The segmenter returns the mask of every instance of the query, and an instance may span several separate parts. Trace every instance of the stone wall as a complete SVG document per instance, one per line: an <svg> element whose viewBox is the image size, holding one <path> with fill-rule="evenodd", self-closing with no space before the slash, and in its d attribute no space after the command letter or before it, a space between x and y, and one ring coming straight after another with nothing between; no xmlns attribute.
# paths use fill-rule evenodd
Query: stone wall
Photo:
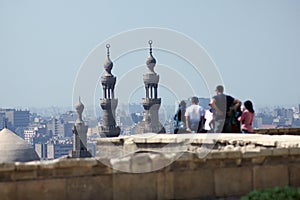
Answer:
<svg viewBox="0 0 300 200"><path fill-rule="evenodd" d="M141 137L123 137L98 139L97 158L73 159L59 159L51 161L44 161L21 163L0 163L0 199L142 199L212 199L222 197L241 196L255 189L262 189L277 186L293 186L300 187L300 136L277 136L230 134L209 136L205 134L181 135L145 135Z"/></svg>
<svg viewBox="0 0 300 200"><path fill-rule="evenodd" d="M256 128L255 133L260 134L277 135L300 135L300 128L278 128L274 129L257 129Z"/></svg>

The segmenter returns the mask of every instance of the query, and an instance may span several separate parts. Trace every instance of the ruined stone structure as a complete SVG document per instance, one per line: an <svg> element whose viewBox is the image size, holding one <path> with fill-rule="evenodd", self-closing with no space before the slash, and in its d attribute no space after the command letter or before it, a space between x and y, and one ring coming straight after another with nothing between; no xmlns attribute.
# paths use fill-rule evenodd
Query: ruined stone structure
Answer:
<svg viewBox="0 0 300 200"><path fill-rule="evenodd" d="M116 77L112 75L111 71L113 67L113 63L110 59L109 51L110 45L108 44L106 45L107 51L107 59L104 65L105 73L101 78L101 82L103 90L103 99L100 99L100 103L101 107L103 110L103 123L101 127L100 125L100 133L102 136L111 137L115 137L119 136L120 132L120 127L116 126L115 115L115 111L118 103L118 99L115 99L114 92L116 81Z"/></svg>
<svg viewBox="0 0 300 200"><path fill-rule="evenodd" d="M71 157L75 158L84 157L91 157L91 153L87 150L87 137L88 125L87 127L82 119L82 115L84 108L84 106L81 101L79 96L79 101L75 108L78 114L78 117L72 130L73 134L73 148L72 152Z"/></svg>
<svg viewBox="0 0 300 200"><path fill-rule="evenodd" d="M113 199L200 199L212 199L230 197L238 198L255 189L263 189L278 186L289 186L300 187L300 136L284 135L278 136L247 134L215 134L213 138L206 134L154 134L153 137L144 138L130 136L114 138L102 138L98 140L97 152L102 155L97 158L91 158L61 159L49 161L37 161L22 163L0 163L0 191L1 199L15 200L20 199ZM115 156L111 158L108 151L105 156L101 148L112 149L118 148L124 153ZM204 157L199 149L206 148L213 143L214 147ZM163 151L159 150L166 145L171 145ZM165 167L159 168L164 163ZM149 173L139 173L145 171Z"/></svg>
<svg viewBox="0 0 300 200"><path fill-rule="evenodd" d="M148 71L147 73L143 75L143 79L146 93L145 98L142 99L142 103L145 111L143 121L139 123L135 130L135 134L150 133L166 133L165 129L159 121L159 117L158 113L161 103L161 98L158 98L158 88L159 76L155 71L154 73L154 68L156 64L156 59L153 57L152 52L152 42L153 41L149 40L150 50L150 54L146 61L147 69L148 67Z"/></svg>

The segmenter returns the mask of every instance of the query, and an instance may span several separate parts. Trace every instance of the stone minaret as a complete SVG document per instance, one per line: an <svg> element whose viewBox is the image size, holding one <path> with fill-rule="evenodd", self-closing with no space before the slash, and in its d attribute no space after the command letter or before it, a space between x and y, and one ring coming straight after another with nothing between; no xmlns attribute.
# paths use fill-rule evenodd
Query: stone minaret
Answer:
<svg viewBox="0 0 300 200"><path fill-rule="evenodd" d="M100 128L100 134L107 137L115 137L119 136L120 132L120 127L116 126L115 115L115 111L119 100L114 98L114 90L116 82L116 77L112 75L111 71L113 67L113 63L110 59L109 55L109 51L110 45L108 44L106 45L107 51L107 59L104 65L105 73L101 78L101 82L103 90L103 99L100 99L100 103L101 107L103 110L103 124Z"/></svg>
<svg viewBox="0 0 300 200"><path fill-rule="evenodd" d="M77 105L75 107L78 114L78 117L72 130L73 134L73 147L72 156L70 156L74 158L85 157L91 157L91 155L89 151L87 151L87 135L88 125L87 127L82 119L82 113L84 109L84 106L81 101L79 96L79 101Z"/></svg>
<svg viewBox="0 0 300 200"><path fill-rule="evenodd" d="M158 88L159 76L155 71L154 73L154 68L156 64L156 61L152 54L152 42L153 41L149 40L150 50L150 54L146 61L147 69L148 67L148 71L147 73L143 75L143 79L145 87L146 93L146 98L142 98L142 103L145 111L144 116L144 120L138 124L138 125L135 131L135 134L148 133L165 133L165 129L159 121L159 118L158 111L160 107L161 103L161 98L158 98Z"/></svg>

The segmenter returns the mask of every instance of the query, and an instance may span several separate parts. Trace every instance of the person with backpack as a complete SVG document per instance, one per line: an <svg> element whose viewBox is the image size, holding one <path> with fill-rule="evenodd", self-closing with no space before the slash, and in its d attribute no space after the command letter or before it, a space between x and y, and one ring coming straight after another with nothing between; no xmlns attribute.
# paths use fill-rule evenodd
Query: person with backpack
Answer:
<svg viewBox="0 0 300 200"><path fill-rule="evenodd" d="M232 132L232 127L231 121L232 123L231 115L232 117L232 111L236 111L241 105L241 101L238 99L232 97L232 96L224 94L224 88L221 84L216 87L216 95L212 97L212 98L209 105L210 105L213 111L214 131L216 133L228 133Z"/></svg>
<svg viewBox="0 0 300 200"><path fill-rule="evenodd" d="M186 129L185 120L186 104L184 100L182 100L179 105L178 108L178 109L174 117L175 123L174 130L174 134L176 134L182 132Z"/></svg>

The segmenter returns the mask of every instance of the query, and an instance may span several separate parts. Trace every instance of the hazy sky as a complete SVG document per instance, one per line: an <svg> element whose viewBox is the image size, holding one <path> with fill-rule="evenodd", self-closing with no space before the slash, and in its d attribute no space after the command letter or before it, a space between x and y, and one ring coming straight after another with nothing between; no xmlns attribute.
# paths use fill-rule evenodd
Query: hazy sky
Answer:
<svg viewBox="0 0 300 200"><path fill-rule="evenodd" d="M204 47L217 66L224 81L226 92L242 100L252 99L255 105L263 106L268 105L296 105L300 103L300 92L298 87L300 72L300 1L276 0L264 1L260 0L248 1L215 1L211 0L203 1L198 0L178 1L94 1L61 1L57 0L43 1L0 0L0 48L1 90L0 107L28 107L35 106L39 107L56 105L61 106L72 106L72 99L73 85L82 62L97 45L113 35L136 28L151 27L158 27L171 29L183 33L192 38ZM144 64L147 54L140 53L133 58L140 59L140 64ZM117 66L113 70L114 74L121 76ZM103 55L98 61L104 64ZM98 71L104 71L101 64ZM168 60L164 59L164 63L168 65ZM193 78L192 72L188 78ZM206 93L195 95L202 96ZM163 60L156 57L158 61Z"/></svg>

